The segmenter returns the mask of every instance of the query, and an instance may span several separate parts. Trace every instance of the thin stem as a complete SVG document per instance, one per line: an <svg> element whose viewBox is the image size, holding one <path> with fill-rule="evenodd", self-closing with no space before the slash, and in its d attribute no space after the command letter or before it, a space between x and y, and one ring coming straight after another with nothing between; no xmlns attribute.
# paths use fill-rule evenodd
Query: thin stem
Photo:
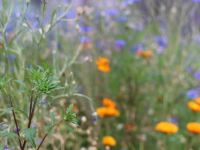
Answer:
<svg viewBox="0 0 200 150"><path fill-rule="evenodd" d="M34 102L33 102L33 96L31 96L31 98L32 99L31 102L30 102L31 104L30 104L30 110L29 110L30 113L29 113L29 121L28 122L27 128L30 128L31 127L32 120L34 115L34 111L35 111L36 103L37 103L37 96L36 99L34 100ZM27 142L26 140L24 142L22 147L23 149L22 150L24 150L25 147ZM32 103L33 103L33 104Z"/></svg>
<svg viewBox="0 0 200 150"><path fill-rule="evenodd" d="M46 133L39 145L37 149L38 150L39 150L42 145L43 144L45 140L48 135L48 133Z"/></svg>
<svg viewBox="0 0 200 150"><path fill-rule="evenodd" d="M39 150L42 145L43 144L45 140L48 135L49 131L47 134L46 132L40 143L37 149L35 150ZM51 127L49 130L50 131L51 130L56 126L57 126L62 123L63 120L60 120L60 121L52 126Z"/></svg>
<svg viewBox="0 0 200 150"><path fill-rule="evenodd" d="M12 113L14 120L16 128L16 132L18 136L19 143L20 147L21 150L24 150L22 148L22 144L19 132L19 128L18 124L15 113L13 106L12 100L10 96L9 95L10 102L12 109Z"/></svg>

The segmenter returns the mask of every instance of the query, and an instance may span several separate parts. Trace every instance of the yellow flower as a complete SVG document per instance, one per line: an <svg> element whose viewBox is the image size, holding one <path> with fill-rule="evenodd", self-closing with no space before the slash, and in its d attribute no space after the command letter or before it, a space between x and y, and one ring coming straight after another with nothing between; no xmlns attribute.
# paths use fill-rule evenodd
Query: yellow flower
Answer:
<svg viewBox="0 0 200 150"><path fill-rule="evenodd" d="M195 112L200 112L200 105L198 104L194 101L189 101L187 104L188 108Z"/></svg>
<svg viewBox="0 0 200 150"><path fill-rule="evenodd" d="M163 122L159 122L155 127L155 130L159 132L169 134L173 134L177 133L179 129L177 125L173 123L164 121Z"/></svg>
<svg viewBox="0 0 200 150"><path fill-rule="evenodd" d="M108 59L104 57L100 57L96 60L96 64L97 66L99 71L106 73L110 72L111 68L110 70L110 63Z"/></svg>
<svg viewBox="0 0 200 150"><path fill-rule="evenodd" d="M107 146L115 146L117 142L116 141L112 136L104 136L102 140L102 143Z"/></svg>
<svg viewBox="0 0 200 150"><path fill-rule="evenodd" d="M196 122L191 122L187 124L187 130L192 133L199 134L200 134L200 123Z"/></svg>
<svg viewBox="0 0 200 150"><path fill-rule="evenodd" d="M148 59L146 58L151 58L153 55L153 51L151 50L147 50L143 51L138 51L137 54L138 56Z"/></svg>
<svg viewBox="0 0 200 150"><path fill-rule="evenodd" d="M112 100L108 98L104 98L102 101L102 104L106 107L116 108L116 103Z"/></svg>

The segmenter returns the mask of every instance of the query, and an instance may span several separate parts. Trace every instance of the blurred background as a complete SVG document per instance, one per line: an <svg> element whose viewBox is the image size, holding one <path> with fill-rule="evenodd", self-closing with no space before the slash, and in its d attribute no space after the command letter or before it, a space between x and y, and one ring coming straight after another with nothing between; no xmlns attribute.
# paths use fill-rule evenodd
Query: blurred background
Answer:
<svg viewBox="0 0 200 150"><path fill-rule="evenodd" d="M75 105L74 110L78 115L79 127L74 132L66 131L64 126L60 126L45 143L43 148L50 150L127 150L198 150L200 145L200 114L200 104L199 100L200 92L200 0L102 0L98 1L90 0L33 0L29 1L21 0L13 0L5 11L0 0L0 23L3 28L5 15L9 16L5 30L6 39L0 34L0 43L5 42L12 51L7 56L0 55L0 73L4 74L6 72L19 80L24 78L22 68L32 65L49 64L59 76L61 82L68 81L69 86L68 93L77 92L87 96L92 102L75 97L69 98L63 98L55 104L43 99L40 104L41 112L44 119L39 115L37 119L42 120L35 126L43 127L50 111L59 116L59 107L63 108L71 103ZM196 123L194 127L190 127L188 123ZM4 120L4 116L0 116L0 120ZM16 90L15 97L19 96ZM2 108L4 103L0 100ZM53 108L49 108L51 104Z"/></svg>

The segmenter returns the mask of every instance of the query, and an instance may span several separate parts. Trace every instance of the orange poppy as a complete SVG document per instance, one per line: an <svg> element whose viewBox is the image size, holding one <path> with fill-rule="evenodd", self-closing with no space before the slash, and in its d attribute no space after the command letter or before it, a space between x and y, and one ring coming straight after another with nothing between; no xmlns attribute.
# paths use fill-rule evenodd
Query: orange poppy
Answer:
<svg viewBox="0 0 200 150"><path fill-rule="evenodd" d="M110 136L104 136L102 140L102 143L107 146L115 146L117 143L114 137Z"/></svg>
<svg viewBox="0 0 200 150"><path fill-rule="evenodd" d="M99 57L96 61L96 65L97 65L99 71L106 73L110 72L111 68L110 70L110 63L108 59L108 58L103 57Z"/></svg>
<svg viewBox="0 0 200 150"><path fill-rule="evenodd" d="M106 107L116 108L116 103L112 100L108 98L104 98L102 101L102 104Z"/></svg>
<svg viewBox="0 0 200 150"><path fill-rule="evenodd" d="M156 123L155 130L162 133L170 134L174 134L177 133L179 129L177 125L173 123L164 121L161 122L160 121L157 125Z"/></svg>
<svg viewBox="0 0 200 150"><path fill-rule="evenodd" d="M198 104L194 101L189 101L187 104L188 108L195 112L200 112L200 105Z"/></svg>
<svg viewBox="0 0 200 150"><path fill-rule="evenodd" d="M116 117L120 115L119 109L118 111L116 108L106 107L99 107L99 109L98 107L96 111L98 115L98 116L103 117Z"/></svg>
<svg viewBox="0 0 200 150"><path fill-rule="evenodd" d="M187 130L192 133L199 134L200 134L200 123L196 122L191 122L187 124Z"/></svg>
<svg viewBox="0 0 200 150"><path fill-rule="evenodd" d="M200 105L200 97L198 97L194 99L195 102Z"/></svg>

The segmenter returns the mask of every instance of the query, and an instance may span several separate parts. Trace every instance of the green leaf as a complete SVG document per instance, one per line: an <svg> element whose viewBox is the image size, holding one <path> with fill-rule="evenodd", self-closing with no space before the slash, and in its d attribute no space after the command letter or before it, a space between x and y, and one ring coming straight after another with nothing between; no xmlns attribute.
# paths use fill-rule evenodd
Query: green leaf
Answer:
<svg viewBox="0 0 200 150"><path fill-rule="evenodd" d="M4 131L0 131L0 137L5 138L11 139L12 138L16 138L16 134L12 132Z"/></svg>
<svg viewBox="0 0 200 150"><path fill-rule="evenodd" d="M36 133L36 129L34 128L26 128L28 129L24 129L24 131L25 139L32 145L30 146L36 147L35 141Z"/></svg>

